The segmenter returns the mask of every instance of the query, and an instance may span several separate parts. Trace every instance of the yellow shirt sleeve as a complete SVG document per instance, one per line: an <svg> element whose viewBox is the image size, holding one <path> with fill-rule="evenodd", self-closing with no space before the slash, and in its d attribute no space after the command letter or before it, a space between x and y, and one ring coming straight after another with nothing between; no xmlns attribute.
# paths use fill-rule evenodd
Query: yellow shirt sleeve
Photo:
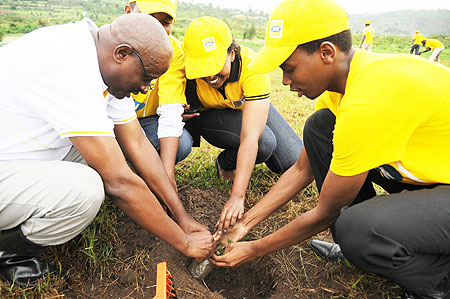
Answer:
<svg viewBox="0 0 450 299"><path fill-rule="evenodd" d="M343 95L335 92L326 91L320 95L316 100L315 108L315 112L321 109L328 109L335 115L337 115L338 107Z"/></svg>

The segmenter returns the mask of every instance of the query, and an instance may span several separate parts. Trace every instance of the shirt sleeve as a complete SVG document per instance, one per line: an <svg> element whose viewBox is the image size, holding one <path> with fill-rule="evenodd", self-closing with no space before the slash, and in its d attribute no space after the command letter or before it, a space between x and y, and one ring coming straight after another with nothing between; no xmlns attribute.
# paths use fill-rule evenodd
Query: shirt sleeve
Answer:
<svg viewBox="0 0 450 299"><path fill-rule="evenodd" d="M244 95L246 101L261 100L270 98L271 87L269 74L258 74L250 72L243 81L242 88Z"/></svg>
<svg viewBox="0 0 450 299"><path fill-rule="evenodd" d="M158 124L158 130L157 134L159 139L167 137L180 137L183 132L184 123L181 116L184 111L183 104L179 103L174 103L170 104L161 105L157 110L157 114L159 115Z"/></svg>
<svg viewBox="0 0 450 299"><path fill-rule="evenodd" d="M134 101L131 97L129 97L122 99L118 99L110 95L107 98L107 104L106 111L109 119L116 125L121 124L125 124L135 119L136 117Z"/></svg>

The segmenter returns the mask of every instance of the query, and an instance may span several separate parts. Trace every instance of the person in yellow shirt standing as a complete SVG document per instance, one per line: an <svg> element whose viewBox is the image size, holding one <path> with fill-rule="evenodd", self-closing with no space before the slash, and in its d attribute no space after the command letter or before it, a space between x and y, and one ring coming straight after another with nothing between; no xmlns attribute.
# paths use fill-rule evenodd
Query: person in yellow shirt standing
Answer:
<svg viewBox="0 0 450 299"><path fill-rule="evenodd" d="M363 38L360 45L360 48L366 50L370 52L372 51L372 45L374 37L374 29L371 25L370 19L365 22L365 27L363 31Z"/></svg>
<svg viewBox="0 0 450 299"><path fill-rule="evenodd" d="M420 55L433 49L433 51L429 58L429 60L433 61L440 62L440 55L443 51L445 48L443 43L436 39L426 39L422 40L423 47L427 48L423 51L420 51L418 55Z"/></svg>
<svg viewBox="0 0 450 299"><path fill-rule="evenodd" d="M166 31L173 49L173 54L169 68L162 76L152 82L151 90L144 93L131 94L134 100L136 113L140 124L149 140L158 152L172 186L161 186L160 182L155 181L154 184L164 188L164 192L171 193L170 187L177 191L174 175L175 164L187 157L191 150L193 141L191 136L184 126L183 117L193 117L197 115L184 116L186 101L185 93L186 83L184 68L185 57L182 43L170 34L176 18L177 0L131 0L125 7L125 13L144 13L152 16L159 21ZM187 213L178 197L174 197L175 199L166 204L169 210L185 232L206 231L207 227L197 222Z"/></svg>
<svg viewBox="0 0 450 299"><path fill-rule="evenodd" d="M283 174L277 183L220 241L227 243L227 238L237 241L275 209L283 205L315 179L319 194L318 204L275 232L258 240L230 243L222 256L213 255L213 262L219 266L233 266L304 241L329 228L343 255L354 265L364 270L388 278L406 290L404 298L433 298L450 299L450 154L450 69L415 56L371 53L353 48L348 16L344 9L333 0L284 0L276 7L269 20L264 46L249 65L250 70L259 73L267 73L280 66L283 72L283 84L300 95L313 99L329 90L329 99L322 104L330 105L332 109L319 109L306 120L303 137L305 147L296 164ZM373 182L386 190L387 194L377 196Z"/></svg>
<svg viewBox="0 0 450 299"><path fill-rule="evenodd" d="M212 145L224 149L218 156L216 160L217 173L233 181L230 197L224 207L217 223L218 231L231 227L244 213L245 195L255 164L264 163L274 172L282 173L294 164L303 148L303 144L300 138L270 102L271 87L269 74L257 74L246 67L256 53L251 49L240 45L233 39L230 29L226 23L214 17L202 17L192 21L185 32L184 43L186 54L186 77L196 84L195 94L202 107L200 118L200 132L202 137ZM187 102L192 102L190 96Z"/></svg>
<svg viewBox="0 0 450 299"><path fill-rule="evenodd" d="M420 45L422 41L422 40L426 39L420 32L419 30L416 30L416 33L413 38L411 46L410 54L416 53L415 54L415 55L419 55Z"/></svg>

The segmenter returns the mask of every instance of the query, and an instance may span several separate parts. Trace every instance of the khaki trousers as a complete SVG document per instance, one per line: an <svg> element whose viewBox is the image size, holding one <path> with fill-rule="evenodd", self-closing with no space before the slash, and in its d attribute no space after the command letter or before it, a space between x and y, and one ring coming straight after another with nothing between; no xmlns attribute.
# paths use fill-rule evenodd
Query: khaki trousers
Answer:
<svg viewBox="0 0 450 299"><path fill-rule="evenodd" d="M98 173L86 165L80 154L73 147L63 161L0 161L0 230L10 229L20 225L23 233L30 241L40 245L56 245L64 243L78 235L95 217L105 197L103 183Z"/></svg>

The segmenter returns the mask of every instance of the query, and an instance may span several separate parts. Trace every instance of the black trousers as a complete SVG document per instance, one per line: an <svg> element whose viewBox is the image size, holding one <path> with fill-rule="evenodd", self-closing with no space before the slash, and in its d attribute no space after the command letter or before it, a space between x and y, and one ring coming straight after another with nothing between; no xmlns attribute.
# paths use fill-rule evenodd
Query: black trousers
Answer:
<svg viewBox="0 0 450 299"><path fill-rule="evenodd" d="M436 286L450 270L450 185L419 186L397 182L383 178L377 171L371 169L363 186L351 206L343 208L332 229L333 237L340 246L344 254L353 264L362 269L390 279L409 291L416 294L425 294ZM304 143L319 192L320 192L331 162L333 147L332 141L335 122L335 117L328 109L323 109L314 113L306 122L304 132ZM372 183L376 184L384 188L389 194L377 196Z"/></svg>

